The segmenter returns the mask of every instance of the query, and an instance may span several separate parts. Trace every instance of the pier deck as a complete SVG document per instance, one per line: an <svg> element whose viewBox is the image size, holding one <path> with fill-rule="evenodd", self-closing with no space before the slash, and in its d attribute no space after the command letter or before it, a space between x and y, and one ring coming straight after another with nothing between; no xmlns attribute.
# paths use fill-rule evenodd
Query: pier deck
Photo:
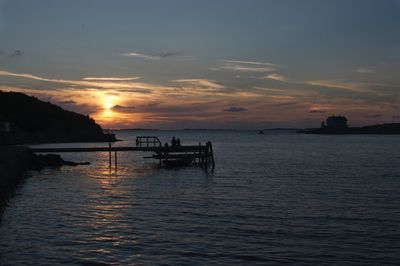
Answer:
<svg viewBox="0 0 400 266"><path fill-rule="evenodd" d="M114 152L115 167L117 167L117 152L154 152L153 156L144 158L151 158L159 160L160 164L164 161L193 158L193 164L204 166L206 167L210 164L214 169L215 164L212 146L211 142L208 142L204 145L201 144L197 145L173 146L161 146L161 143L157 137L151 136L145 136L143 137L137 137L136 142L137 146L119 147L110 145L103 147L82 147L66 148L62 147L58 148L31 148L32 151L36 153L70 153L93 152L109 152L109 156L110 168L112 163L112 159L111 153Z"/></svg>
<svg viewBox="0 0 400 266"><path fill-rule="evenodd" d="M154 152L160 151L179 152L191 151L195 150L197 151L200 150L204 150L208 147L205 145L198 146L196 145L192 145L188 146L154 147L114 147L87 147L65 148L31 148L32 151L38 153L65 153L88 152L106 152L113 151L111 152L120 151L120 152L127 151L131 151Z"/></svg>

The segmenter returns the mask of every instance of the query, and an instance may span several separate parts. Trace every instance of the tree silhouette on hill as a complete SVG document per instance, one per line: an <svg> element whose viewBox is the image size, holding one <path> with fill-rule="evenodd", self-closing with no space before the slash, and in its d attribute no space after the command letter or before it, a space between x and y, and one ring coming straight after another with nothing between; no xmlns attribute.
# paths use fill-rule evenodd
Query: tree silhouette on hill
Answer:
<svg viewBox="0 0 400 266"><path fill-rule="evenodd" d="M20 138L26 138L30 141L39 142L47 142L41 140L46 137L51 141L99 141L108 137L103 131L101 127L90 117L74 112L65 110L58 106L49 102L45 102L31 96L22 93L12 92L6 92L0 91L0 116L2 119L12 123L14 134Z"/></svg>

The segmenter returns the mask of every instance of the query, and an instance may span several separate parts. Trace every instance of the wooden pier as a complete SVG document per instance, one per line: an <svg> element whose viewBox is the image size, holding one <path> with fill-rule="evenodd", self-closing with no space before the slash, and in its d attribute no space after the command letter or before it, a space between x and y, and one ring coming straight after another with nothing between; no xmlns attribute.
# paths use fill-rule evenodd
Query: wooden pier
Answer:
<svg viewBox="0 0 400 266"><path fill-rule="evenodd" d="M109 158L110 168L112 165L112 154L114 151L114 159L115 169L117 166L118 157L117 152L153 152L152 156L143 157L148 158L157 159L160 165L171 166L177 166L185 164L188 165L196 165L204 167L210 167L215 168L215 163L212 145L212 142L206 142L206 144L178 146L163 146L157 136L141 136L136 138L136 146L130 147L114 147L109 143L108 147L88 147L66 148L31 148L32 151L36 153L66 153L89 152L109 152Z"/></svg>

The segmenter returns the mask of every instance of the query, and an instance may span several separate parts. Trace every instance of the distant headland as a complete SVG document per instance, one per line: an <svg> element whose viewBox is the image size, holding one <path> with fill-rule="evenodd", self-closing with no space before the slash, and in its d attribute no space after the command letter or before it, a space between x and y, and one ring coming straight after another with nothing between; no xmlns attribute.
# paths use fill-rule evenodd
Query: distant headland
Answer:
<svg viewBox="0 0 400 266"><path fill-rule="evenodd" d="M79 142L95 142L116 141L115 135L104 133L102 128L91 117L65 110L60 107L49 102L44 102L34 97L21 93L0 91L0 145L9 145L33 143Z"/></svg>
<svg viewBox="0 0 400 266"><path fill-rule="evenodd" d="M383 124L371 125L360 127L349 127L347 122L348 122L347 118L343 116L330 116L325 121L321 123L321 128L310 128L298 131L299 133L312 134L400 134L400 123L387 123Z"/></svg>

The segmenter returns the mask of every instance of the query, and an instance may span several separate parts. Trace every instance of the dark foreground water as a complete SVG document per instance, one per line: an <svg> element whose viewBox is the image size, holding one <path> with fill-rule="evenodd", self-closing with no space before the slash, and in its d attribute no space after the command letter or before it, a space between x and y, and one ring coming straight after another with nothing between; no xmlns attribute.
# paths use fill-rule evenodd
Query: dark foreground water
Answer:
<svg viewBox="0 0 400 266"><path fill-rule="evenodd" d="M178 132L142 132L120 133L120 137L127 140L117 145L133 144L135 135L157 134L165 141L174 135L181 137L183 144L211 140L214 145L217 167L213 173L194 168L175 170L158 169L152 161L143 159L141 153L120 153L118 172L108 170L107 153L65 154L66 159L92 162L91 166L67 167L33 172L11 201L0 225L0 265L158 265L400 265L400 136L319 136L288 134L274 134L258 135L253 132L230 132L184 131Z"/></svg>

